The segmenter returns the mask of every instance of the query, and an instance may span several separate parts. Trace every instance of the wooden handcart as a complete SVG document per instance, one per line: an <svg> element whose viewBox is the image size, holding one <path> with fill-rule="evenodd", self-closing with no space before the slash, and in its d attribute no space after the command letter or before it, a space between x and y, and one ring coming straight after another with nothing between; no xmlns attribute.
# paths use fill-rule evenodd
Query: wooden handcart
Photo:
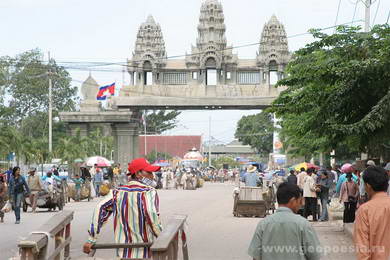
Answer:
<svg viewBox="0 0 390 260"><path fill-rule="evenodd" d="M259 187L240 187L238 191L234 195L234 200L233 215L236 217L264 217L272 211L273 212L275 208L275 198L274 193L272 187L265 190Z"/></svg>

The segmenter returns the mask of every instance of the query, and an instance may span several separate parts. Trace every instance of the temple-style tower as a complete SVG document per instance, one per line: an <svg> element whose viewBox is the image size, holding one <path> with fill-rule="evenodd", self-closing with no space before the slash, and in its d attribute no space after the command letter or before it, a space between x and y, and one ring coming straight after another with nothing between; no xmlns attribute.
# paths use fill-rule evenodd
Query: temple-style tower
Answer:
<svg viewBox="0 0 390 260"><path fill-rule="evenodd" d="M259 51L257 55L257 64L265 75L269 75L267 81L272 84L275 79L280 80L283 76L283 72L290 58L290 54L288 49L288 45L287 36L284 26L278 20L275 15L272 15L271 19L264 25L263 30L261 35Z"/></svg>
<svg viewBox="0 0 390 260"><path fill-rule="evenodd" d="M155 22L154 18L150 14L146 21L140 25L138 32L137 37L135 44L135 49L132 56L132 60L128 60L128 70L131 76L132 76L131 81L133 85L135 81L145 82L145 84L152 84L156 79L152 77L152 72L164 66L166 61L166 55L165 44L161 28L159 24ZM138 78L134 78L135 75ZM146 82L149 80L151 82Z"/></svg>
<svg viewBox="0 0 390 260"><path fill-rule="evenodd" d="M200 84L211 85L226 84L226 69L237 66L237 56L233 55L231 46L227 46L226 35L225 37L226 27L224 21L224 17L222 4L217 0L207 0L202 3L199 20L198 28L198 34L196 46L192 46L192 54L186 56L186 64L187 68L199 70L200 77L198 81Z"/></svg>

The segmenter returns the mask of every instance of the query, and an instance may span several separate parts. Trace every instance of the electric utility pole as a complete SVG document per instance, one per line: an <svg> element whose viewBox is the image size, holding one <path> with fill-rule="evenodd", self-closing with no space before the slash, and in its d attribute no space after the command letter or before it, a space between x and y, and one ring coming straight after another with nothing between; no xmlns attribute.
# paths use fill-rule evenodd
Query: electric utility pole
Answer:
<svg viewBox="0 0 390 260"><path fill-rule="evenodd" d="M209 138L208 153L208 164L210 168L211 165L211 115L209 118Z"/></svg>
<svg viewBox="0 0 390 260"><path fill-rule="evenodd" d="M369 32L370 30L370 9L372 2L372 0L365 0L365 23L364 30L365 32Z"/></svg>
<svg viewBox="0 0 390 260"><path fill-rule="evenodd" d="M49 153L52 153L52 81L51 77L52 75L50 61L50 52L48 52L48 57L49 69L48 73L49 87L49 116Z"/></svg>

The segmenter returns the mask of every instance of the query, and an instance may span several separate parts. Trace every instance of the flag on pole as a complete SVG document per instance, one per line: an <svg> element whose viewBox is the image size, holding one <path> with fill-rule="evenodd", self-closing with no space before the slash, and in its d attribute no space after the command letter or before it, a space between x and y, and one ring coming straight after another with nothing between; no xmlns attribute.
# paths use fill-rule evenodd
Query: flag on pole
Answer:
<svg viewBox="0 0 390 260"><path fill-rule="evenodd" d="M106 98L110 96L114 96L115 92L115 82L110 85L103 86L99 88L99 90L97 94L97 100L106 100Z"/></svg>

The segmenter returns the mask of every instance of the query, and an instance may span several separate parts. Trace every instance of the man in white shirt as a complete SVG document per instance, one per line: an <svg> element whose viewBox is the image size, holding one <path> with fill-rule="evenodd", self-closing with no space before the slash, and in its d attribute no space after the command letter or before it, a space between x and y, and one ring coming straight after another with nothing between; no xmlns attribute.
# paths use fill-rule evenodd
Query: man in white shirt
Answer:
<svg viewBox="0 0 390 260"><path fill-rule="evenodd" d="M305 172L305 168L302 168L301 167L300 172L297 176L297 184L300 188L301 189L303 190L304 186L303 188L304 184L304 180L307 175L306 170Z"/></svg>
<svg viewBox="0 0 390 260"><path fill-rule="evenodd" d="M317 202L316 185L315 180L312 175L313 175L314 169L310 167L307 171L307 175L304 179L303 190L303 196L305 200L304 215L305 219L306 218L310 215L314 216L313 217L313 221L317 221Z"/></svg>

